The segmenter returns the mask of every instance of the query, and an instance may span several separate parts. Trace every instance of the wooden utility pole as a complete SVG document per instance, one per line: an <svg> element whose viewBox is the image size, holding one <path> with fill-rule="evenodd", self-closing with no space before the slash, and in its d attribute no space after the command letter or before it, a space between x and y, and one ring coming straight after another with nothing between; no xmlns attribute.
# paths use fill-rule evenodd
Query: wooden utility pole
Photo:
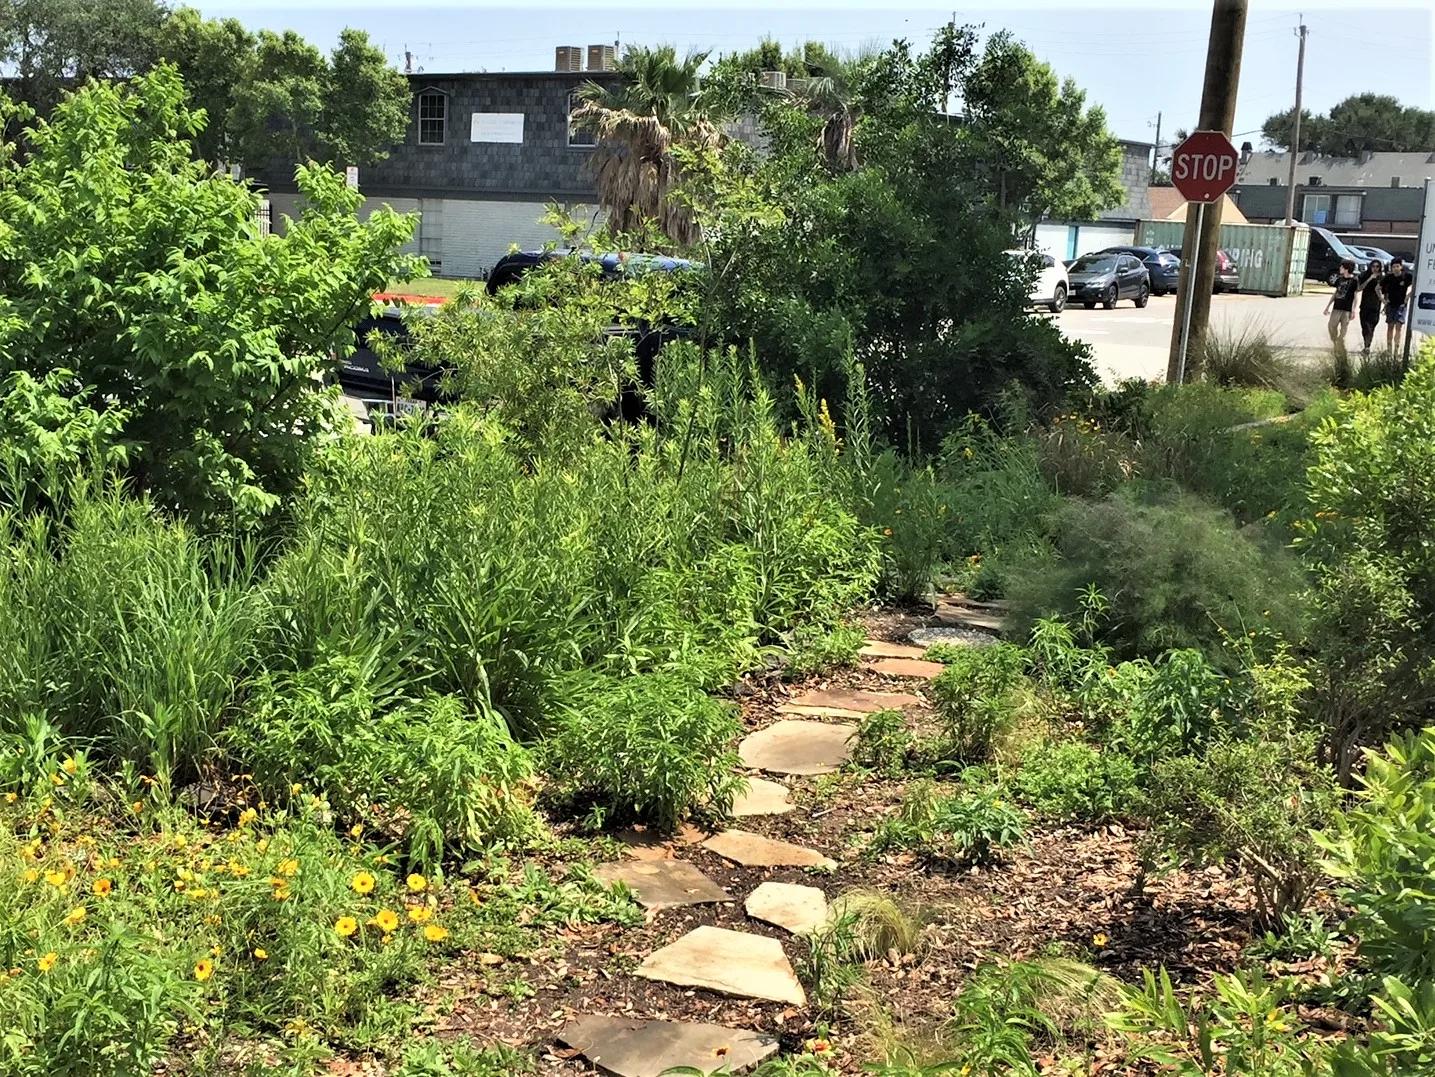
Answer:
<svg viewBox="0 0 1435 1077"><path fill-rule="evenodd" d="M1293 120L1293 130L1290 148L1286 219L1287 226L1294 225L1296 188L1295 179L1298 156L1300 152L1300 134L1302 114L1303 70L1308 29L1302 21L1297 31L1299 39L1298 61Z"/></svg>
<svg viewBox="0 0 1435 1077"><path fill-rule="evenodd" d="M1182 266L1173 321L1167 375L1168 382L1175 382L1180 375L1182 329L1187 301L1191 303L1189 353L1191 357L1184 375L1189 378L1200 370L1209 318L1221 224L1222 199L1212 203L1202 217L1198 233L1197 216L1188 205L1182 252ZM1248 0L1214 0L1200 112L1197 130L1221 131L1229 137L1233 130ZM1188 280L1195 254L1196 277L1193 288Z"/></svg>
<svg viewBox="0 0 1435 1077"><path fill-rule="evenodd" d="M1153 187L1156 183L1159 162L1161 139L1162 112L1158 111L1155 127L1156 131L1149 182Z"/></svg>

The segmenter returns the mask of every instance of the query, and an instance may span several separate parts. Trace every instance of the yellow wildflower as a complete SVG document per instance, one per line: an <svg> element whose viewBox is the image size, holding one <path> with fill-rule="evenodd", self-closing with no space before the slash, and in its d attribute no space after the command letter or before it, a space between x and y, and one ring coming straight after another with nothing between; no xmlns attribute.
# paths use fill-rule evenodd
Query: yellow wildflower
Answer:
<svg viewBox="0 0 1435 1077"><path fill-rule="evenodd" d="M194 975L195 979L201 982L207 981L212 975L214 970L214 966L213 962L207 959L200 959L194 966Z"/></svg>
<svg viewBox="0 0 1435 1077"><path fill-rule="evenodd" d="M1108 936L1103 933L1096 933L1092 938L1092 945L1098 949L1106 947L1109 941Z"/></svg>
<svg viewBox="0 0 1435 1077"><path fill-rule="evenodd" d="M277 866L276 871L278 875L285 876L292 876L296 874L299 868L299 862L295 859L285 859Z"/></svg>
<svg viewBox="0 0 1435 1077"><path fill-rule="evenodd" d="M111 892L113 884L109 878L97 878L92 886L92 890L95 895L103 897L108 896Z"/></svg>
<svg viewBox="0 0 1435 1077"><path fill-rule="evenodd" d="M253 955L256 960L262 961L267 960L268 956L267 951L262 948L257 948L253 950Z"/></svg>
<svg viewBox="0 0 1435 1077"><path fill-rule="evenodd" d="M75 926L82 922L86 918L87 912L85 906L77 906L68 913L64 919L64 923L69 926Z"/></svg>
<svg viewBox="0 0 1435 1077"><path fill-rule="evenodd" d="M428 924L423 929L423 934L426 940L430 942L440 942L447 938L449 933L447 929L435 924Z"/></svg>
<svg viewBox="0 0 1435 1077"><path fill-rule="evenodd" d="M416 892L420 892L426 889L428 884L426 878L422 875L417 873L413 873L407 876L406 882L410 891Z"/></svg>
<svg viewBox="0 0 1435 1077"><path fill-rule="evenodd" d="M370 873L366 871L360 871L354 875L351 881L351 888L356 892L362 895L367 895L373 891L375 884L375 877Z"/></svg>
<svg viewBox="0 0 1435 1077"><path fill-rule="evenodd" d="M408 909L407 914L410 920L416 923L424 923L431 919L433 914L431 909L426 906L413 906Z"/></svg>
<svg viewBox="0 0 1435 1077"><path fill-rule="evenodd" d="M397 914L393 911L388 909L382 909L368 922L378 927L387 934L393 932L398 925L399 921Z"/></svg>
<svg viewBox="0 0 1435 1077"><path fill-rule="evenodd" d="M54 966L58 959L58 955L54 951L50 951L41 957L37 963L39 971L43 973L48 973Z"/></svg>
<svg viewBox="0 0 1435 1077"><path fill-rule="evenodd" d="M72 775L76 773L78 769L78 762L72 757L67 757L62 763L62 769L67 773Z"/></svg>
<svg viewBox="0 0 1435 1077"><path fill-rule="evenodd" d="M357 920L350 916L341 916L336 921L334 925L334 931L342 937L348 937L353 935L357 931L359 926Z"/></svg>

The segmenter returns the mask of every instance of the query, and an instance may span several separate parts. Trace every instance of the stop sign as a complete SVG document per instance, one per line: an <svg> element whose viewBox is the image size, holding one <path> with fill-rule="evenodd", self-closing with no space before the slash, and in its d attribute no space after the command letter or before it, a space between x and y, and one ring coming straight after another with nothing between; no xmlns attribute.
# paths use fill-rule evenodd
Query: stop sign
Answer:
<svg viewBox="0 0 1435 1077"><path fill-rule="evenodd" d="M1239 160L1238 154L1224 133L1217 131L1196 131L1184 140L1173 153L1171 170L1172 182L1188 202L1216 202L1235 182Z"/></svg>

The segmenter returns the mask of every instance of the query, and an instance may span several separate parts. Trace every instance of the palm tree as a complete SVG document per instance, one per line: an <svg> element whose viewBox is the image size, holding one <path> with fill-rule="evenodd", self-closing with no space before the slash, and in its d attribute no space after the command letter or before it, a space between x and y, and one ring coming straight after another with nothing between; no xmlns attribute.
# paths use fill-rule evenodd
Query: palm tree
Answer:
<svg viewBox="0 0 1435 1077"><path fill-rule="evenodd" d="M631 231L651 221L676 244L690 245L700 239L700 227L690 207L669 197L682 178L681 167L672 153L674 145L716 150L725 138L699 101L699 70L710 53L690 52L680 62L672 45L655 48L629 48L619 68L625 77L611 87L589 82L577 91L582 103L572 116L576 122L593 127L598 143L590 163L601 204L609 210L610 222L617 232Z"/></svg>
<svg viewBox="0 0 1435 1077"><path fill-rule="evenodd" d="M800 82L793 94L807 111L821 118L823 122L818 137L818 145L830 169L835 172L854 171L860 166L853 135L858 116L854 81L858 60L844 60L816 43L808 42L804 47L802 62L808 73Z"/></svg>

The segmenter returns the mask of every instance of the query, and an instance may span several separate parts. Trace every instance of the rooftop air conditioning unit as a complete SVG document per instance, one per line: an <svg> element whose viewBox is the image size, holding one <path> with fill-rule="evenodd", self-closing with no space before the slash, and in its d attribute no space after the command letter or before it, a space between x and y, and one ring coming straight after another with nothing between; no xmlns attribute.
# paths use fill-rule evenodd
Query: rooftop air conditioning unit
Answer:
<svg viewBox="0 0 1435 1077"><path fill-rule="evenodd" d="M588 45L587 52L587 67L589 71L605 72L616 70L617 66L617 51L615 45L602 44Z"/></svg>
<svg viewBox="0 0 1435 1077"><path fill-rule="evenodd" d="M577 46L560 46L555 48L555 71L562 72L581 72L583 55L582 48Z"/></svg>
<svg viewBox="0 0 1435 1077"><path fill-rule="evenodd" d="M759 76L760 83L763 87L774 90L785 90L787 86L787 77L784 71L762 71Z"/></svg>

